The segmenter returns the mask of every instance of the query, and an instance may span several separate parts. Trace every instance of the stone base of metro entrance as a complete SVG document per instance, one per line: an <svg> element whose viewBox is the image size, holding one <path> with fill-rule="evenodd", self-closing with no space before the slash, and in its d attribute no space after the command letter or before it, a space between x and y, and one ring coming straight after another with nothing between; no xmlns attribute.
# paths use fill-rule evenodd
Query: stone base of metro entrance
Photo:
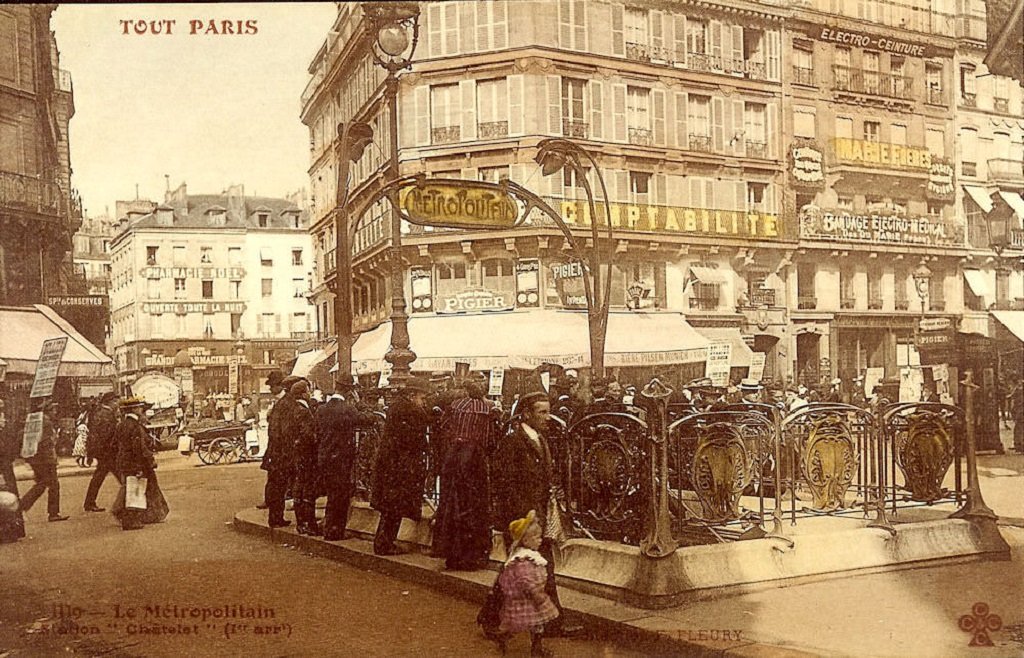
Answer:
<svg viewBox="0 0 1024 658"><path fill-rule="evenodd" d="M1010 549L992 520L933 519L938 507L902 510L893 535L883 529L867 527L871 521L860 514L803 518L794 527L784 520L788 541L774 537L681 547L662 559L644 557L638 547L615 542L586 539L570 539L556 553L556 570L560 585L641 608L653 609L670 607L690 600L709 599L763 588L791 585L858 574L985 560L1009 560ZM403 519L398 542L411 551L429 554L431 541L430 508L424 507L424 518L417 522ZM372 540L379 516L366 503L356 502L352 505L348 528L351 535ZM491 560L495 568L506 559L501 535L494 533Z"/></svg>

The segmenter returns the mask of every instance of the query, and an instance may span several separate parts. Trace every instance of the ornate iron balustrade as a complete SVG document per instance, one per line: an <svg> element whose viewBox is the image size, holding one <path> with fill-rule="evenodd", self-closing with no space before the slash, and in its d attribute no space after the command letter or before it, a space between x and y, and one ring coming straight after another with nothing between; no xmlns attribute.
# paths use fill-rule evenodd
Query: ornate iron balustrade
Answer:
<svg viewBox="0 0 1024 658"><path fill-rule="evenodd" d="M948 499L959 505L963 500L963 490L961 461L964 453L965 418L961 409L944 403L894 403L882 409L881 418L885 440L883 444L890 447L884 481L892 484L886 488L886 497L895 515L898 502L916 502L930 505ZM942 486L947 473L955 461L954 489L950 491Z"/></svg>
<svg viewBox="0 0 1024 658"><path fill-rule="evenodd" d="M496 121L492 122L478 123L478 137L481 139L499 138L508 136L509 131L508 126L508 121Z"/></svg>
<svg viewBox="0 0 1024 658"><path fill-rule="evenodd" d="M813 310L817 308L817 301L815 296L811 295L806 295L802 296L798 296L798 302L797 306L799 310Z"/></svg>
<svg viewBox="0 0 1024 658"><path fill-rule="evenodd" d="M461 139L461 130L460 126L446 126L442 127L436 127L431 129L431 144L442 144L459 142Z"/></svg>
<svg viewBox="0 0 1024 658"><path fill-rule="evenodd" d="M688 53L687 58L687 68L698 71L717 72L724 72L723 60L721 56L715 56L702 53Z"/></svg>
<svg viewBox="0 0 1024 658"><path fill-rule="evenodd" d="M629 127L628 132L628 140L630 144L649 146L653 144L652 136L652 132L650 129L638 127Z"/></svg>
<svg viewBox="0 0 1024 658"><path fill-rule="evenodd" d="M645 62L649 62L651 58L650 50L648 45L635 42L626 42L625 47L626 58L637 61Z"/></svg>
<svg viewBox="0 0 1024 658"><path fill-rule="evenodd" d="M988 160L989 179L995 181L1000 182L1019 183L1024 182L1024 161L1010 159L997 158Z"/></svg>
<svg viewBox="0 0 1024 658"><path fill-rule="evenodd" d="M846 310L855 308L856 302L855 298L851 297L841 297L840 302L840 308Z"/></svg>
<svg viewBox="0 0 1024 658"><path fill-rule="evenodd" d="M356 458L353 470L356 497L368 501L373 483L373 471L381 434L386 416L380 412L375 412L380 420L375 426L358 430L356 434Z"/></svg>
<svg viewBox="0 0 1024 658"><path fill-rule="evenodd" d="M941 88L932 87L928 87L926 91L926 97L925 99L928 104L941 105L945 105L945 94Z"/></svg>
<svg viewBox="0 0 1024 658"><path fill-rule="evenodd" d="M745 76L749 79L760 80L766 80L767 78L766 64L763 62L747 60L743 64Z"/></svg>
<svg viewBox="0 0 1024 658"><path fill-rule="evenodd" d="M812 68L802 67L794 65L792 70L793 72L793 76L792 83L810 86L815 86L814 70Z"/></svg>
<svg viewBox="0 0 1024 658"><path fill-rule="evenodd" d="M977 107L977 95L973 93L969 93L963 92L960 97L960 104L961 106L974 108Z"/></svg>
<svg viewBox="0 0 1024 658"><path fill-rule="evenodd" d="M588 138L589 128L589 124L585 122L576 119L562 118L562 135L568 137L582 139Z"/></svg>
<svg viewBox="0 0 1024 658"><path fill-rule="evenodd" d="M1009 102L1008 98L1001 98L997 97L993 99L993 107L996 112L1007 113L1009 112Z"/></svg>
<svg viewBox="0 0 1024 658"><path fill-rule="evenodd" d="M833 65L833 70L835 77L835 89L839 91L852 92L908 100L912 100L913 78L906 76L837 65Z"/></svg>
<svg viewBox="0 0 1024 658"><path fill-rule="evenodd" d="M759 141L745 140L746 154L748 157L761 158L767 158L767 144L763 141Z"/></svg>
<svg viewBox="0 0 1024 658"><path fill-rule="evenodd" d="M562 482L566 496L567 511L573 522L597 538L605 538L632 544L638 543L643 535L644 511L653 487L648 469L653 443L647 424L637 416L626 413L603 413L583 417L566 430L564 444L567 453L563 456L564 475Z"/></svg>
<svg viewBox="0 0 1024 658"><path fill-rule="evenodd" d="M689 150L693 151L708 152L713 152L711 135L699 135L690 133L688 137Z"/></svg>
<svg viewBox="0 0 1024 658"><path fill-rule="evenodd" d="M896 299L894 303L895 306L895 310L902 311L907 311L909 308L909 300L905 299Z"/></svg>
<svg viewBox="0 0 1024 658"><path fill-rule="evenodd" d="M881 310L883 305L881 297L877 296L870 296L868 302L868 310Z"/></svg>
<svg viewBox="0 0 1024 658"><path fill-rule="evenodd" d="M67 212L70 198L66 198L58 183L45 181L41 179L12 172L0 171L0 208L7 210L32 212L53 217L61 217Z"/></svg>

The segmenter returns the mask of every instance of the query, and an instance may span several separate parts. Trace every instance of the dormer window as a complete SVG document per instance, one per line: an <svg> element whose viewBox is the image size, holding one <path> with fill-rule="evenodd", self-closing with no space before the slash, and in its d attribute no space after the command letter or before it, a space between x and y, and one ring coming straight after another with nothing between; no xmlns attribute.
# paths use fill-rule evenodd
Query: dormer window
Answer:
<svg viewBox="0 0 1024 658"><path fill-rule="evenodd" d="M227 217L226 214L226 209L216 205L209 208L206 212L211 226L225 226Z"/></svg>
<svg viewBox="0 0 1024 658"><path fill-rule="evenodd" d="M302 228L301 223L301 218L299 210L294 208L283 211L282 215L290 219L290 225L294 228Z"/></svg>
<svg viewBox="0 0 1024 658"><path fill-rule="evenodd" d="M257 218L258 226L262 228L266 228L269 226L270 214L265 212L261 212L257 214Z"/></svg>

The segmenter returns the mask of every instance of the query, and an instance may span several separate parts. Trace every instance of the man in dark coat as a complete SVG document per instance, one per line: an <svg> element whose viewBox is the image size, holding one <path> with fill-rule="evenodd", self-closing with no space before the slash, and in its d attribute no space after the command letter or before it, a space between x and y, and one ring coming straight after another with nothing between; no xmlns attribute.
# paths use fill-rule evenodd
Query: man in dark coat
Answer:
<svg viewBox="0 0 1024 658"><path fill-rule="evenodd" d="M268 526L272 528L277 527L284 527L290 524L284 517L286 495L294 475L294 452L284 432L285 419L291 414L293 408L296 404L289 391L284 389L284 379L280 372L274 372L267 378L273 394L279 396L268 413L268 444L260 467L267 472L264 500L268 510Z"/></svg>
<svg viewBox="0 0 1024 658"><path fill-rule="evenodd" d="M292 486L296 522L298 534L315 535L322 534L315 513L316 500L319 496L320 482L318 463L317 437L314 425L314 418L309 397L308 385L303 379L292 384L289 395L294 401L294 406L284 420L284 436L294 452L294 474Z"/></svg>
<svg viewBox="0 0 1024 658"><path fill-rule="evenodd" d="M351 499L354 491L353 468L357 456L356 435L357 430L369 427L376 423L378 417L371 412L361 410L357 405L358 399L350 382L337 381L334 392L316 411L315 420L318 448L318 463L323 487L327 496L323 532L324 540L337 541L344 539Z"/></svg>
<svg viewBox="0 0 1024 658"><path fill-rule="evenodd" d="M89 437L87 444L87 458L96 462L95 470L88 485L83 508L87 512L102 512L105 508L98 507L96 503L100 488L108 475L113 475L117 479L114 463L117 455L117 446L114 438L114 434L118 421L118 415L115 406L116 394L108 391L100 400L89 415L88 423Z"/></svg>
<svg viewBox="0 0 1024 658"><path fill-rule="evenodd" d="M548 535L547 515L552 495L552 485L555 480L554 467L547 439L544 434L550 419L550 404L545 393L529 393L521 399L519 405L522 421L515 424L513 432L501 441L496 452L492 468L495 512L495 521L505 534L506 547L512 546L507 528L512 521L526 516L533 509L536 514L536 519L546 533L538 552L547 560L547 579L545 590L560 612L558 619L544 629L544 635L571 635L579 632L582 627L562 621L566 619L556 590L552 540Z"/></svg>
<svg viewBox="0 0 1024 658"><path fill-rule="evenodd" d="M467 396L452 402L444 412L439 427L438 438L443 444L441 468L441 495L436 517L434 544L435 551L446 558L446 568L454 570L473 570L485 567L491 548L487 467L487 458L497 442L497 412L493 404L485 398L487 381L481 376L466 382Z"/></svg>
<svg viewBox="0 0 1024 658"><path fill-rule="evenodd" d="M13 466L14 460L19 456L21 448L21 437L14 430L14 425L12 421L6 414L4 401L0 398L0 481L0 492L7 494L7 507L0 505L0 543L12 542L25 537L24 520L19 508L18 489ZM9 499L12 494L13 500Z"/></svg>
<svg viewBox="0 0 1024 658"><path fill-rule="evenodd" d="M425 402L430 390L428 384L415 378L408 381L399 392L389 408L375 464L370 501L371 507L379 512L380 518L374 542L374 552L378 555L394 555L401 552L395 544L402 518L421 519L426 470L426 457L428 448L427 431L431 416Z"/></svg>
<svg viewBox="0 0 1024 658"><path fill-rule="evenodd" d="M21 509L26 513L44 492L48 492L47 507L49 521L63 521L69 518L60 514L60 486L57 474L56 435L55 421L58 405L53 402L47 402L43 409L42 437L37 446L37 450L34 456L26 459L34 472L35 484L21 497Z"/></svg>

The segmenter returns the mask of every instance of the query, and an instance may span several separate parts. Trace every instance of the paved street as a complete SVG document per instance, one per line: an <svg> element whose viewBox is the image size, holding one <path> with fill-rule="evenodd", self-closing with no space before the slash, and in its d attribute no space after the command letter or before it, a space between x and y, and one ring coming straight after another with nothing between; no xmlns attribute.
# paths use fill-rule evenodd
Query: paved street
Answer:
<svg viewBox="0 0 1024 658"><path fill-rule="evenodd" d="M27 518L29 538L0 548L0 656L83 655L136 655L159 656L206 655L374 655L498 655L495 647L480 635L475 625L476 605L425 588L327 560L318 559L235 532L229 524L235 511L255 502L262 491L263 473L255 464L197 468L172 452L161 454L160 481L173 512L166 523L136 532L123 532L108 513L86 515L79 510L88 478L62 477L63 509L73 517L65 523L47 524L44 504L33 508ZM620 656L641 655L603 641L549 640L549 645L561 656ZM232 620L219 616L225 607L273 609L273 618ZM61 634L60 614L77 615L78 628L98 631L93 635ZM144 618L147 606L166 614L191 614L191 608L207 608L208 619L185 617ZM522 638L510 648L510 655L528 655L528 643ZM115 494L110 481L100 495L103 505Z"/></svg>

